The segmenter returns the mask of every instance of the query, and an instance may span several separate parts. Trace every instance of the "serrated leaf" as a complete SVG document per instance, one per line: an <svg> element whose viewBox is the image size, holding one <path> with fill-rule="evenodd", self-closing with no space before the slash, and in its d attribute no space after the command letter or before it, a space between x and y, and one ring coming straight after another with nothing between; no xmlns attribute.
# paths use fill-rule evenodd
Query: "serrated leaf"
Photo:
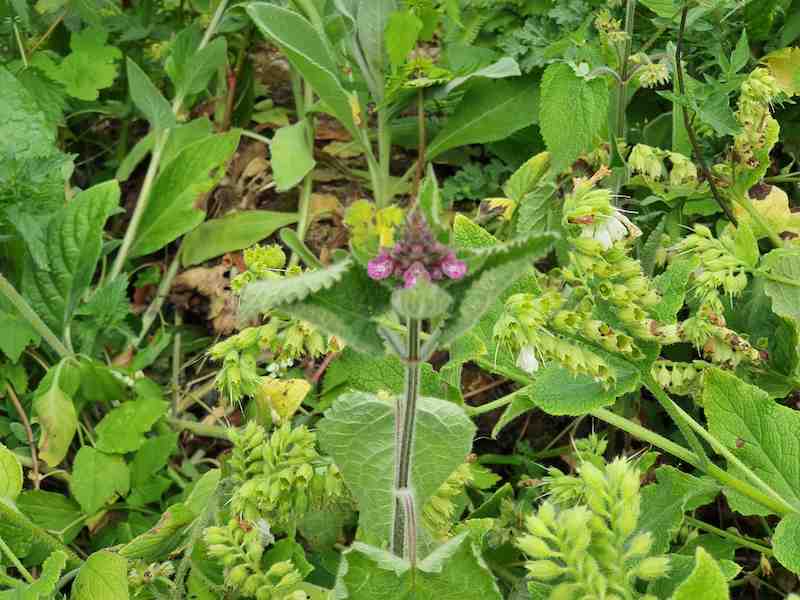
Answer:
<svg viewBox="0 0 800 600"><path fill-rule="evenodd" d="M764 277L764 291L772 300L773 311L780 316L793 319L800 320L800 249L775 249L763 258L760 268L767 273L782 279L781 281Z"/></svg>
<svg viewBox="0 0 800 600"><path fill-rule="evenodd" d="M449 149L470 144L481 144L505 139L513 133L536 122L539 100L537 80L529 77L523 77L505 80L481 79L471 84L462 101L450 116L429 145L427 153L428 161L433 159Z"/></svg>
<svg viewBox="0 0 800 600"><path fill-rule="evenodd" d="M730 596L726 579L716 561L702 548L697 548L695 556L695 567L688 579L677 588L671 600L696 600L701 597L705 600L728 600Z"/></svg>
<svg viewBox="0 0 800 600"><path fill-rule="evenodd" d="M400 10L392 13L389 17L386 25L385 38L386 49L393 69L397 69L405 62L408 55L416 45L420 33L423 27L423 23L411 10Z"/></svg>
<svg viewBox="0 0 800 600"><path fill-rule="evenodd" d="M392 295L392 306L396 313L406 319L426 320L437 318L445 313L453 300L449 294L436 284L427 281L423 281L410 288L403 288L395 290Z"/></svg>
<svg viewBox="0 0 800 600"><path fill-rule="evenodd" d="M800 507L800 469L795 461L787 461L786 456L800 456L800 413L771 400L765 392L756 387L745 383L733 375L716 368L710 368L705 373L702 400L711 433L738 458L791 505ZM770 513L768 509L726 489L726 494L733 509L745 515L766 515Z"/></svg>
<svg viewBox="0 0 800 600"><path fill-rule="evenodd" d="M350 101L351 97L340 82L339 71L332 55L318 32L308 21L298 14L285 8L264 2L254 2L247 5L246 10L261 32L281 49L295 69L310 83L315 92L324 102L326 106L355 139L360 139L359 128L354 119Z"/></svg>
<svg viewBox="0 0 800 600"><path fill-rule="evenodd" d="M41 318L58 334L63 333L69 324L79 302L91 283L102 248L103 228L106 221L119 204L120 188L115 179L93 187L79 194L49 221L45 233L46 269L38 268L33 265L25 271L22 287L24 294Z"/></svg>
<svg viewBox="0 0 800 600"><path fill-rule="evenodd" d="M587 81L577 76L569 65L562 63L555 63L548 66L542 78L539 119L541 132L551 154L554 170L560 171L568 166L583 153L593 148L596 138L607 124L608 114L609 94L607 85L603 77Z"/></svg>
<svg viewBox="0 0 800 600"><path fill-rule="evenodd" d="M354 393L339 397L319 425L319 441L324 451L331 455L343 475L345 482L357 501L360 515L360 525L366 540L379 546L390 539L395 498L393 489L395 437L395 412L392 404L371 394ZM433 398L421 397L417 406L417 419L411 473L411 484L414 489L418 516L425 503L454 470L463 462L471 448L475 427L461 408L452 403Z"/></svg>
<svg viewBox="0 0 800 600"><path fill-rule="evenodd" d="M44 113L40 110L34 97L5 67L0 66L0 87L3 91L3 101L0 105L0 156L5 157L14 156L19 160L44 157L52 153L56 135L56 130L48 121Z"/></svg>
<svg viewBox="0 0 800 600"><path fill-rule="evenodd" d="M71 600L129 600L128 577L128 562L124 557L106 550L91 555L81 567L72 588Z"/></svg>
<svg viewBox="0 0 800 600"><path fill-rule="evenodd" d="M465 534L451 540L413 567L407 562L383 550L356 541L344 556L337 581L337 592L351 600L501 600L502 596L491 572L479 557Z"/></svg>
<svg viewBox="0 0 800 600"><path fill-rule="evenodd" d="M713 479L706 477L699 478L680 471L670 466L663 466L655 471L657 482L642 488L641 495L641 514L638 524L638 532L650 532L653 539L652 554L668 553L672 539L683 523L684 514L713 501L720 491L720 485Z"/></svg>
<svg viewBox="0 0 800 600"><path fill-rule="evenodd" d="M306 120L301 120L295 124L278 129L270 144L270 150L271 164L276 187L279 192L284 192L292 188L301 182L305 176L313 170L316 164L309 138L309 131L310 123Z"/></svg>
<svg viewBox="0 0 800 600"><path fill-rule="evenodd" d="M447 288L454 300L451 315L441 326L440 345L448 345L469 330L496 302L497 296L503 293L527 267L531 266L534 260L541 257L548 252L557 237L545 234L529 237L482 251L476 251L476 255L485 256L486 260L476 273L468 273L466 277Z"/></svg>
<svg viewBox="0 0 800 600"><path fill-rule="evenodd" d="M134 400L125 402L105 415L95 429L97 437L96 448L105 452L122 454L138 450L145 441L144 435L167 412L167 402L157 397L145 396Z"/></svg>
<svg viewBox="0 0 800 600"><path fill-rule="evenodd" d="M241 131L235 130L227 133L209 136L186 146L160 173L154 185L150 201L143 214L136 238L131 248L130 257L137 257L154 252L201 224L205 217L205 211L196 206L198 199L213 188L224 175L226 163L237 149Z"/></svg>
<svg viewBox="0 0 800 600"><path fill-rule="evenodd" d="M22 490L23 478L22 467L15 455L4 445L0 442L0 498L4 498L12 501L16 500Z"/></svg>
<svg viewBox="0 0 800 600"><path fill-rule="evenodd" d="M67 556L64 552L56 551L51 554L44 562L42 566L42 572L36 580L29 584L18 587L10 591L0 592L0 600L47 600L53 597L59 582L60 576L66 565L67 560Z"/></svg>
<svg viewBox="0 0 800 600"><path fill-rule="evenodd" d="M659 322L666 324L676 323L677 319L677 314L684 305L691 275L697 267L698 261L692 258L675 260L671 263L665 272L660 275L654 280L655 286L661 296L660 302L652 309L653 315Z"/></svg>
<svg viewBox="0 0 800 600"><path fill-rule="evenodd" d="M134 104L142 113L148 121L153 129L160 130L167 129L175 125L175 116L169 103L147 75L132 59L127 58L127 74L131 98Z"/></svg>
<svg viewBox="0 0 800 600"><path fill-rule="evenodd" d="M87 101L98 100L99 91L113 85L118 73L117 61L122 58L122 53L117 47L107 45L108 32L100 28L89 28L72 33L70 41L71 52L58 64L53 61L48 54L40 53L34 54L33 64L53 80L62 84L70 96Z"/></svg>
<svg viewBox="0 0 800 600"><path fill-rule="evenodd" d="M89 446L84 446L78 452L75 459L70 480L70 490L73 496L78 502L87 516L95 515L99 511L110 501L118 496L126 496L130 488L130 472L122 457L103 453Z"/></svg>
<svg viewBox="0 0 800 600"><path fill-rule="evenodd" d="M231 213L220 218L206 221L186 235L182 243L181 259L183 266L193 266L229 252L245 249L269 237L277 230L297 222L298 217L296 213L286 213L256 210Z"/></svg>
<svg viewBox="0 0 800 600"><path fill-rule="evenodd" d="M785 567L796 574L800 574L800 515L795 513L783 517L775 530L772 540L772 546L775 554L775 558Z"/></svg>
<svg viewBox="0 0 800 600"><path fill-rule="evenodd" d="M37 346L41 339L40 335L33 329L29 322L21 317L0 311L0 331L4 332L0 338L0 349L8 358L13 363L17 362L25 349L29 346Z"/></svg>
<svg viewBox="0 0 800 600"><path fill-rule="evenodd" d="M59 538L69 545L77 535L83 527L83 513L79 504L65 494L40 490L24 490L16 501L16 507L34 523L43 529L59 533Z"/></svg>

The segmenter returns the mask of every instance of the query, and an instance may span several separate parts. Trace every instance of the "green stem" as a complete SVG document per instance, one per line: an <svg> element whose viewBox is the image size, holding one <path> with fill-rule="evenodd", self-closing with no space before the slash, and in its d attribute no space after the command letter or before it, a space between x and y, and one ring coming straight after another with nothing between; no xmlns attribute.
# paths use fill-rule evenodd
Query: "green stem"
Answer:
<svg viewBox="0 0 800 600"><path fill-rule="evenodd" d="M773 556L773 550L768 547L751 540L739 534L736 534L716 527L690 516L686 515L685 520L688 524L696 528L716 535L734 542L739 546L746 547L759 552L767 556Z"/></svg>
<svg viewBox="0 0 800 600"><path fill-rule="evenodd" d="M625 143L627 135L626 119L628 77L628 64L632 48L633 35L635 22L636 0L627 0L626 10L625 31L626 35L622 55L622 62L619 67L620 75L618 85L617 112L617 139Z"/></svg>
<svg viewBox="0 0 800 600"><path fill-rule="evenodd" d="M30 573L19 560L10 548L5 542L1 536L0 538L0 550L28 583L34 583L35 580Z"/></svg>
<svg viewBox="0 0 800 600"><path fill-rule="evenodd" d="M785 246L784 242L762 215L755 207L747 192L739 195L736 200L738 204L744 208L749 215L767 234L771 242L775 248L781 248Z"/></svg>
<svg viewBox="0 0 800 600"><path fill-rule="evenodd" d="M392 552L399 557L408 559L413 565L415 561L416 547L416 519L413 493L410 483L410 478L415 427L416 407L419 393L420 375L420 344L421 322L415 319L408 319L408 326L406 364L406 376L404 394L397 397L395 420L395 476L394 481L395 505L393 521Z"/></svg>
<svg viewBox="0 0 800 600"><path fill-rule="evenodd" d="M142 317L142 327L138 336L134 342L134 347L139 347L146 336L158 316L171 288L173 281L177 275L179 269L181 258L181 247L177 253L160 282L155 298L149 306Z"/></svg>
<svg viewBox="0 0 800 600"><path fill-rule="evenodd" d="M378 207L387 207L392 201L390 168L391 164L391 130L389 126L387 110L383 108L378 110L378 178L376 190L376 203Z"/></svg>
<svg viewBox="0 0 800 600"><path fill-rule="evenodd" d="M20 314L60 357L65 358L73 355L68 349L31 307L22 295L20 295L11 283L0 272L0 294L6 297Z"/></svg>
<svg viewBox="0 0 800 600"><path fill-rule="evenodd" d="M521 388L505 396L491 402L476 406L466 406L464 407L467 413L470 417L478 416L495 410L507 406L513 402L516 397L525 395L529 395L529 391L525 388Z"/></svg>
<svg viewBox="0 0 800 600"><path fill-rule="evenodd" d="M304 240L307 232L313 187L313 168L304 178L299 196L297 233L299 240ZM302 81L303 93L297 95L296 101L299 120L307 120L307 142L313 154L315 138L315 127L313 117L308 116L307 109L313 102L313 90L307 81ZM299 261L299 255L293 252L289 265L294 267Z"/></svg>
<svg viewBox="0 0 800 600"><path fill-rule="evenodd" d="M169 422L175 429L189 431L200 436L225 440L229 440L229 434L227 428L200 423L184 419L170 418Z"/></svg>
<svg viewBox="0 0 800 600"><path fill-rule="evenodd" d="M780 275L774 274L768 271L756 269L748 269L748 273L749 272L753 274L776 282L795 287L800 287L800 280L791 279Z"/></svg>

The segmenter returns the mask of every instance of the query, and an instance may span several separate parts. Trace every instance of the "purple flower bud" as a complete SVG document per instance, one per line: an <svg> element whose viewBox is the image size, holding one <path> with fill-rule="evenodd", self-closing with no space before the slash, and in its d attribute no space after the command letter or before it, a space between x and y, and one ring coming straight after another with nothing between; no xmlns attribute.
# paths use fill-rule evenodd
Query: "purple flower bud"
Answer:
<svg viewBox="0 0 800 600"><path fill-rule="evenodd" d="M451 279L460 279L464 277L467 271L467 267L464 261L458 260L453 253L449 253L441 263L441 268L445 275Z"/></svg>
<svg viewBox="0 0 800 600"><path fill-rule="evenodd" d="M430 275L423 264L420 262L415 262L406 270L403 276L404 282L404 288L410 288L416 285L420 278L430 281Z"/></svg>
<svg viewBox="0 0 800 600"><path fill-rule="evenodd" d="M390 256L385 252L381 252L377 257L368 262L368 273L369 277L375 280L382 280L391 276L395 267L394 262Z"/></svg>

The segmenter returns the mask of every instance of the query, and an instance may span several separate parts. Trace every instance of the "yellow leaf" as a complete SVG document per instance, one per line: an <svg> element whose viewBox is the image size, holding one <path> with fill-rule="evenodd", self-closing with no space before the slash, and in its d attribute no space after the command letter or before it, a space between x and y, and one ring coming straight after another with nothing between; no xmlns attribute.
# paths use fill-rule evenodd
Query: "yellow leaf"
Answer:
<svg viewBox="0 0 800 600"><path fill-rule="evenodd" d="M800 94L800 47L792 47L778 50L767 55L763 60L769 67L772 74L776 79L781 90L790 96Z"/></svg>
<svg viewBox="0 0 800 600"><path fill-rule="evenodd" d="M507 198L488 198L486 200L491 210L502 208L503 210L502 219L507 221L511 219L516 208L516 204L514 201Z"/></svg>
<svg viewBox="0 0 800 600"><path fill-rule="evenodd" d="M780 235L787 232L800 236L800 213L793 213L790 208L789 199L785 191L776 186L771 186L769 193L762 199L752 198L751 201L756 210L760 213L773 230ZM735 215L740 222L747 222L758 239L766 237L767 233L761 226L753 221L751 216L737 203L735 210Z"/></svg>
<svg viewBox="0 0 800 600"><path fill-rule="evenodd" d="M358 97L354 94L348 95L348 97L353 119L355 124L360 127L362 124L362 117L361 106L359 102Z"/></svg>
<svg viewBox="0 0 800 600"><path fill-rule="evenodd" d="M311 384L303 379L293 379L283 380L268 376L259 387L254 398L261 408L272 411L273 419L280 423L287 421L293 416L300 406L311 388Z"/></svg>

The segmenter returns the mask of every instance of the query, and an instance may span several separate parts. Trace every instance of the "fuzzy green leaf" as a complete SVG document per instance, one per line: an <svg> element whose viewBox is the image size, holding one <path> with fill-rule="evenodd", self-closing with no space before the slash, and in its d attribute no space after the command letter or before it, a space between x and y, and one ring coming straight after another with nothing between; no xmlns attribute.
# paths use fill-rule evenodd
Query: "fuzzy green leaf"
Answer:
<svg viewBox="0 0 800 600"><path fill-rule="evenodd" d="M298 218L296 213L286 213L256 210L232 213L220 218L207 221L186 235L182 244L181 260L184 266L193 266L229 252L245 249L269 237L278 229L295 223Z"/></svg>
<svg viewBox="0 0 800 600"><path fill-rule="evenodd" d="M34 395L33 407L43 431L39 440L39 457L45 461L50 467L55 467L64 459L77 429L77 414L71 397L76 390L77 386L69 376L69 366L66 360L52 368L40 383Z"/></svg>
<svg viewBox="0 0 800 600"><path fill-rule="evenodd" d="M35 97L5 68L0 65L0 87L3 91L3 100L0 104L0 157L4 158L14 156L20 160L31 158L40 158L51 154L57 133L38 106Z"/></svg>
<svg viewBox="0 0 800 600"><path fill-rule="evenodd" d="M361 0L356 15L356 33L358 38L359 46L363 53L372 79L378 83L384 79L386 46L384 42L384 37L390 15L397 9L397 0Z"/></svg>
<svg viewBox="0 0 800 600"><path fill-rule="evenodd" d="M18 497L22 489L23 479L23 474L21 465L15 455L4 445L0 442L0 498L4 498L13 501Z"/></svg>
<svg viewBox="0 0 800 600"><path fill-rule="evenodd" d="M205 89L211 79L226 62L227 56L227 43L224 37L219 37L213 40L201 50L197 51L202 34L196 29L186 29L177 36L172 47L172 52L166 66L169 74L176 88L176 95L182 96L200 93Z"/></svg>
<svg viewBox="0 0 800 600"><path fill-rule="evenodd" d="M96 428L97 441L96 448L104 452L122 454L138 450L145 441L144 435L167 412L167 402L157 397L145 396L134 400L125 402L105 415Z"/></svg>
<svg viewBox="0 0 800 600"><path fill-rule="evenodd" d="M464 534L437 549L415 567L384 550L356 542L346 554L339 572L336 590L351 600L500 600L502 596L491 572L475 551L469 539Z"/></svg>
<svg viewBox="0 0 800 600"><path fill-rule="evenodd" d="M772 300L773 311L780 316L800 320L800 249L776 249L765 256L761 264L761 269L786 281L777 281L765 276L765 292Z"/></svg>
<svg viewBox="0 0 800 600"><path fill-rule="evenodd" d="M56 551L49 556L44 562L42 566L42 571L38 578L32 583L22 586L11 591L0 592L0 600L49 600L55 593L62 572L66 565L67 560L67 556L64 552Z"/></svg>
<svg viewBox="0 0 800 600"><path fill-rule="evenodd" d="M546 234L524 238L507 244L484 250L475 251L474 256L487 258L476 273L468 273L466 277L447 288L454 299L450 317L443 323L439 343L444 346L450 344L476 324L481 318L497 302L497 296L503 293L527 267L531 266L534 260L547 253L555 240L555 236Z"/></svg>
<svg viewBox="0 0 800 600"><path fill-rule="evenodd" d="M60 493L41 490L27 490L22 492L16 502L17 508L29 518L35 524L45 530L59 532L59 538L67 544L71 543L83 527L83 513L79 504L67 496Z"/></svg>
<svg viewBox="0 0 800 600"><path fill-rule="evenodd" d="M149 122L153 129L160 130L167 129L175 125L175 116L169 103L143 70L133 61L133 60L127 58L127 73L131 98L134 104L142 113Z"/></svg>
<svg viewBox="0 0 800 600"><path fill-rule="evenodd" d="M395 429L395 416L392 404L371 394L354 393L339 397L319 425L319 438L322 448L331 455L341 471L348 487L355 497L360 511L360 526L368 542L380 545L390 539L395 498L393 488ZM454 470L463 462L471 448L475 427L460 407L440 399L421 397L417 406L417 422L412 460L411 484L414 489L418 516L425 503Z"/></svg>
<svg viewBox="0 0 800 600"><path fill-rule="evenodd" d="M411 10L402 10L391 13L386 26L385 43L392 68L396 69L404 64L408 55L416 45L420 33L423 27L423 23Z"/></svg>
<svg viewBox="0 0 800 600"><path fill-rule="evenodd" d="M309 123L306 119L292 125L281 127L275 134L270 145L271 162L276 188L280 192L284 192L292 188L301 182L305 176L313 170L316 164L309 138Z"/></svg>
<svg viewBox="0 0 800 600"><path fill-rule="evenodd" d="M131 258L155 252L202 223L205 218L205 211L197 206L198 200L218 183L224 174L226 164L238 147L240 131L236 130L224 134L212 135L186 146L160 173L154 185L150 200L144 212L135 241L131 249Z"/></svg>
<svg viewBox="0 0 800 600"><path fill-rule="evenodd" d="M185 541L186 534L197 516L195 512L182 503L177 503L170 506L155 525L151 529L135 538L123 546L119 551L120 555L130 559L139 559L149 562L166 559L169 555Z"/></svg>
<svg viewBox="0 0 800 600"><path fill-rule="evenodd" d="M548 66L542 78L541 89L541 102L539 120L542 135L552 155L554 170L560 171L569 165L583 153L592 149L596 138L607 124L608 114L609 94L607 85L603 77L587 81L577 76L570 65L562 63L555 63Z"/></svg>
<svg viewBox="0 0 800 600"><path fill-rule="evenodd" d="M800 574L800 517L797 513L788 515L782 519L776 528L772 541L775 556L780 563L795 574Z"/></svg>
<svg viewBox="0 0 800 600"><path fill-rule="evenodd" d="M697 259L680 259L672 262L665 272L658 276L655 280L655 286L662 297L660 302L653 309L653 315L660 322L666 324L675 323L677 315L684 304L692 272L697 268Z"/></svg>
<svg viewBox="0 0 800 600"><path fill-rule="evenodd" d="M261 32L281 49L292 65L309 83L335 117L339 120L355 139L360 139L360 131L356 124L351 106L351 97L342 84L339 77L339 70L334 61L334 57L327 47L318 31L305 19L297 13L285 8L264 2L253 2L247 5L246 10Z"/></svg>
<svg viewBox="0 0 800 600"><path fill-rule="evenodd" d="M730 373L714 368L706 372L702 401L709 424L710 432L757 475L793 506L800 507L800 462L786 458L800 455L800 412L778 404L759 388L747 384ZM767 509L735 493L725 490L732 508L745 515L770 515Z"/></svg>
<svg viewBox="0 0 800 600"><path fill-rule="evenodd" d="M728 600L730 596L726 579L718 564L703 548L699 547L696 551L695 558L695 567L688 579L679 586L671 600L696 600L701 597L705 600Z"/></svg>
<svg viewBox="0 0 800 600"><path fill-rule="evenodd" d="M714 480L707 477L698 478L678 470L670 466L663 466L656 470L657 483L646 486L642 489L641 514L638 525L640 533L649 532L653 538L652 554L668 553L673 536L681 526L685 512L693 510L713 501L720 491L720 487Z"/></svg>
<svg viewBox="0 0 800 600"><path fill-rule="evenodd" d="M75 458L70 483L70 489L73 496L81 506L85 514L90 516L95 514L118 495L126 496L130 488L130 472L122 457L106 454L89 446L84 446L78 452Z"/></svg>
<svg viewBox="0 0 800 600"><path fill-rule="evenodd" d="M430 160L450 149L470 144L488 143L504 139L513 133L536 122L539 99L537 80L528 77L503 80L487 79L476 80L469 88L462 101L431 142L426 156Z"/></svg>
<svg viewBox="0 0 800 600"><path fill-rule="evenodd" d="M44 244L47 264L45 268L38 268L33 264L33 257L29 258L30 266L25 272L22 287L24 294L41 318L58 334L63 333L69 324L82 297L91 284L102 248L103 228L106 221L119 204L120 190L116 181L112 180L93 187L79 194L50 220L45 231Z"/></svg>
<svg viewBox="0 0 800 600"><path fill-rule="evenodd" d="M81 567L72 588L71 600L129 600L127 560L123 557L106 550L102 550L90 556Z"/></svg>

